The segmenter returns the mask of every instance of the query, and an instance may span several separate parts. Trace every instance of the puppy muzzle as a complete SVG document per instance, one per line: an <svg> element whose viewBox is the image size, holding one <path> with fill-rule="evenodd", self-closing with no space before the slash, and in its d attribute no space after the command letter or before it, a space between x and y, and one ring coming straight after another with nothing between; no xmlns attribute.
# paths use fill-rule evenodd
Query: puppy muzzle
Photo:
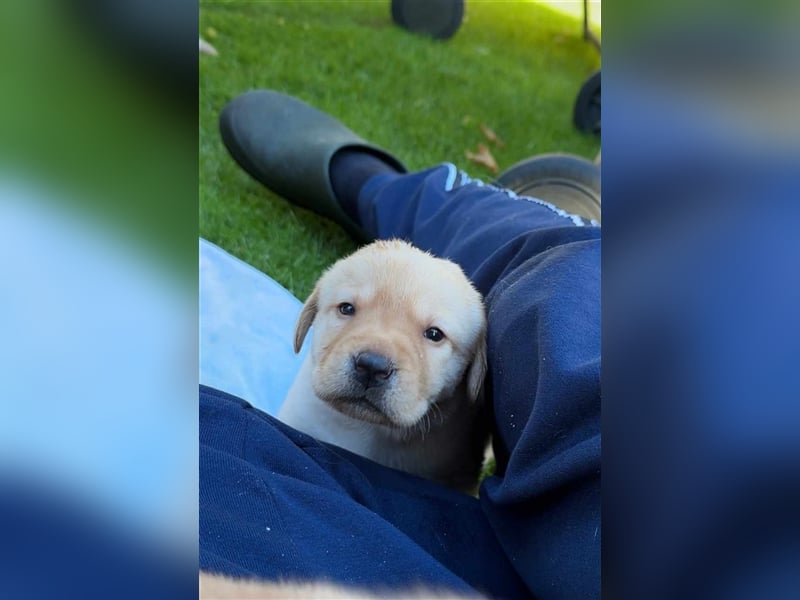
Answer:
<svg viewBox="0 0 800 600"><path fill-rule="evenodd" d="M367 390L371 388L378 388L386 386L390 382L394 375L395 369L393 362L390 358L378 353L367 351L362 351L352 357L352 377Z"/></svg>

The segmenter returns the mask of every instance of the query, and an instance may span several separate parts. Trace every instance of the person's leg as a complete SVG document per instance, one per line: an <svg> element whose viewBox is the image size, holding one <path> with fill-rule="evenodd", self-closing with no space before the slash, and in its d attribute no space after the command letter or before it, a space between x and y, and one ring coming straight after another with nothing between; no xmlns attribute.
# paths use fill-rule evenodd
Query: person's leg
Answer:
<svg viewBox="0 0 800 600"><path fill-rule="evenodd" d="M526 589L502 551L482 513L478 500L377 464L316 440L283 424L237 398L211 388L200 387L200 569L236 577L291 581L330 581L351 587L362 587L374 590L423 588L431 590L442 589L469 594L475 589L500 598L527 597Z"/></svg>
<svg viewBox="0 0 800 600"><path fill-rule="evenodd" d="M585 597L600 595L600 229L544 204L472 181L449 164L419 173L375 176L362 188L359 200L359 224L376 238L403 237L422 248L457 261L485 295L489 321L488 350L489 362L488 395L493 402L497 474L484 482L481 492L482 506L507 555L536 597Z"/></svg>

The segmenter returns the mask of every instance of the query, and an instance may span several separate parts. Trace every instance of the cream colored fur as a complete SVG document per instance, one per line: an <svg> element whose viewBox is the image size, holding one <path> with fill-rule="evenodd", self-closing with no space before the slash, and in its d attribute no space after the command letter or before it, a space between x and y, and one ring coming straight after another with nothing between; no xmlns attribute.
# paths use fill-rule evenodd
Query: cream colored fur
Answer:
<svg viewBox="0 0 800 600"><path fill-rule="evenodd" d="M482 298L455 263L435 257L399 240L374 242L334 264L319 280L298 318L294 351L298 351L313 324L311 348L279 413L280 420L315 437L381 463L467 491L474 490L486 442L486 425L476 421L481 415L482 387L486 370L485 332L486 320ZM390 358L393 366L392 376L381 387L366 389L355 380L353 372L354 357L365 350ZM435 343L423 335L431 326L440 329L446 337ZM343 315L338 308L345 302L355 307L353 315Z"/></svg>
<svg viewBox="0 0 800 600"><path fill-rule="evenodd" d="M250 579L234 579L208 573L201 572L199 577L200 595L201 600L379 600L455 600L478 599L482 596L457 596L447 592L418 588L400 592L373 592L362 589L349 588L325 582L269 582Z"/></svg>

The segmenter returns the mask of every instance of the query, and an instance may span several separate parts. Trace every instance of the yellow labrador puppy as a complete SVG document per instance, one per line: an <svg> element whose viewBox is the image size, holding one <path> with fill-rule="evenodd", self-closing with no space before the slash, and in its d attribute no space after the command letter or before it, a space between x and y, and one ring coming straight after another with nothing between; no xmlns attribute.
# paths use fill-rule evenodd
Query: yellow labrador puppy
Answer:
<svg viewBox="0 0 800 600"><path fill-rule="evenodd" d="M481 415L482 387L486 371L485 312L481 296L454 262L437 258L400 240L374 242L336 263L323 274L303 308L296 327L294 349L298 353L309 330L313 324L311 348L278 415L282 421L325 442L332 443L377 462L466 491L475 490L488 434L487 422Z"/></svg>

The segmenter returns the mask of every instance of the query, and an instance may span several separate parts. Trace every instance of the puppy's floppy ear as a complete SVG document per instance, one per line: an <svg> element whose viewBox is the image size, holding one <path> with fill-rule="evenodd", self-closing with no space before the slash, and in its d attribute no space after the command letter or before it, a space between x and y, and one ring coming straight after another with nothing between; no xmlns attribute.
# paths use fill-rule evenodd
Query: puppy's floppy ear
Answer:
<svg viewBox="0 0 800 600"><path fill-rule="evenodd" d="M476 345L474 357L467 370L466 380L468 397L470 401L475 402L481 398L483 390L483 385L487 371L486 335L484 330L480 335Z"/></svg>
<svg viewBox="0 0 800 600"><path fill-rule="evenodd" d="M294 349L295 353L299 353L302 347L303 342L315 318L318 311L318 300L319 294L318 289L316 286L306 301L299 316L295 329L294 344Z"/></svg>

